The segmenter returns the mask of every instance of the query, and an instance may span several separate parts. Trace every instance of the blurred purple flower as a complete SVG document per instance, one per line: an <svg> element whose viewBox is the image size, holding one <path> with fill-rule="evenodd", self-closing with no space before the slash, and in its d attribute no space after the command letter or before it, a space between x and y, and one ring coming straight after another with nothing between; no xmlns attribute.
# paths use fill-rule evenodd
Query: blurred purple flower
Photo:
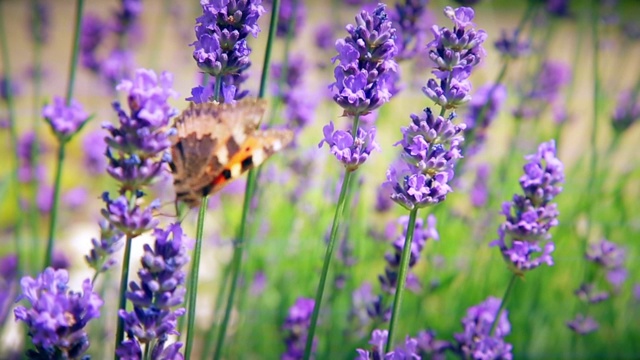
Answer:
<svg viewBox="0 0 640 360"><path fill-rule="evenodd" d="M106 58L101 61L99 70L100 74L107 82L111 86L115 86L119 83L131 77L131 73L135 67L135 63L132 51L125 49L113 49Z"/></svg>
<svg viewBox="0 0 640 360"><path fill-rule="evenodd" d="M135 347L132 343L137 341L142 344L155 344L151 350L151 358L158 359L165 349L165 344L168 335L177 335L177 319L185 313L184 307L175 308L183 304L186 291L185 284L186 274L182 269L190 260L186 244L188 241L179 224L169 225L168 230L154 229L155 240L153 246L144 245L144 253L141 259L142 267L138 272L140 283L130 282L129 286L130 290L126 294L127 299L133 303L133 312L119 311L119 315L123 320L128 339L119 347L123 353Z"/></svg>
<svg viewBox="0 0 640 360"><path fill-rule="evenodd" d="M0 97L3 101L7 101L9 94L13 98L18 97L21 92L21 88L19 84L14 80L9 81L4 77L0 77Z"/></svg>
<svg viewBox="0 0 640 360"><path fill-rule="evenodd" d="M572 71L565 63L550 61L545 61L541 66L540 70L529 89L525 89L522 96L523 100L519 106L514 111L514 116L525 119L539 117L548 106L558 106L558 101L560 101L561 90L570 83L572 75Z"/></svg>
<svg viewBox="0 0 640 360"><path fill-rule="evenodd" d="M0 258L0 324L4 324L4 323L15 299L17 292L17 287L18 281L17 277L18 263L18 257L14 254L9 254Z"/></svg>
<svg viewBox="0 0 640 360"><path fill-rule="evenodd" d="M404 343L394 348L393 351L386 353L384 352L388 338L388 331L375 329L372 333L369 343L371 345L371 352L363 349L357 349L358 356L355 358L358 360L418 360L422 358L418 354L418 341L415 339L408 336L405 339Z"/></svg>
<svg viewBox="0 0 640 360"><path fill-rule="evenodd" d="M318 25L315 29L314 34L314 38L315 44L319 49L324 50L330 50L335 44L335 40L334 42L335 37L333 29L333 25L330 23L323 23Z"/></svg>
<svg viewBox="0 0 640 360"><path fill-rule="evenodd" d="M48 268L35 279L28 276L21 279L22 294L18 299L26 299L29 303L29 307L19 306L14 310L16 320L23 321L27 326L35 349L27 351L27 356L31 358L49 358L50 354L55 353L59 354L60 358L81 358L89 347L89 338L84 328L89 321L99 317L103 302L93 290L91 282L88 278L83 283L81 292L68 291L68 274L66 270L56 270Z"/></svg>
<svg viewBox="0 0 640 360"><path fill-rule="evenodd" d="M591 317L586 317L582 314L578 314L574 320L567 322L567 325L570 329L578 334L583 335L588 334L595 331L599 328L599 324Z"/></svg>
<svg viewBox="0 0 640 360"><path fill-rule="evenodd" d="M22 134L18 140L18 157L20 165L18 171L18 177L20 182L26 183L32 181L42 181L45 177L46 173L46 169L41 165L35 168L33 162L34 156L40 156L48 151L43 141L35 143L36 139L35 134L29 131Z"/></svg>
<svg viewBox="0 0 640 360"><path fill-rule="evenodd" d="M475 92L469 104L467 112L464 121L466 125L466 135L470 145L465 155L472 155L480 151L484 144L489 126L496 119L507 96L506 86L500 84L485 84Z"/></svg>
<svg viewBox="0 0 640 360"><path fill-rule="evenodd" d="M48 41L51 24L51 14L49 4L45 1L40 0L32 2L30 14L29 28L33 41L40 44L44 44Z"/></svg>
<svg viewBox="0 0 640 360"><path fill-rule="evenodd" d="M83 15L81 27L80 44L80 59L82 66L95 73L98 73L101 66L101 62L97 57L97 49L102 43L108 30L106 25L101 18L94 14L88 13Z"/></svg>
<svg viewBox="0 0 640 360"><path fill-rule="evenodd" d="M392 244L394 252L385 254L385 259L387 263L384 274L378 276L383 291L392 294L396 291L400 263L408 228L409 216L403 216L398 219L398 224L402 227L402 232L395 239ZM427 226L424 227L422 219L418 218L416 221L411 244L411 249L409 261L409 269L413 268L416 264L420 257L422 250L426 244L427 240L439 240L439 235L436 229L436 216L430 215L427 220ZM419 291L421 286L415 274L407 272L407 288L415 292Z"/></svg>
<svg viewBox="0 0 640 360"><path fill-rule="evenodd" d="M55 135L59 140L61 142L66 142L84 126L89 117L89 116L84 110L79 102L72 100L69 105L66 104L64 98L56 96L53 101L53 103L45 106L42 111L42 115L51 127Z"/></svg>
<svg viewBox="0 0 640 360"><path fill-rule="evenodd" d="M397 48L394 42L396 31L386 13L384 4L379 4L372 13L363 10L356 17L356 26L349 24L346 28L349 34L346 38L337 40L335 46L338 53L332 60L341 62L334 69L335 82L329 86L333 89L333 100L344 109L344 115L355 116L365 114L379 107L390 99L392 95L389 88L392 79L391 74L397 70L397 64L393 59L397 52Z"/></svg>
<svg viewBox="0 0 640 360"><path fill-rule="evenodd" d="M637 101L639 97L638 92L630 91L624 91L620 93L617 106L612 117L612 126L617 135L624 132L640 119L640 102Z"/></svg>
<svg viewBox="0 0 640 360"><path fill-rule="evenodd" d="M517 30L510 33L503 29L500 38L494 42L495 49L504 56L512 58L517 58L529 55L531 51L531 43L527 40L519 40L519 33Z"/></svg>
<svg viewBox="0 0 640 360"><path fill-rule="evenodd" d="M518 273L536 268L542 264L553 265L553 260L551 254L556 246L550 240L549 230L558 224L558 214L557 205L550 201L563 190L558 184L564 182L564 171L562 162L556 157L555 141L551 141L539 145L537 154L525 156L528 163L523 167L525 174L519 179L524 195L515 194L512 201L503 203L502 210L505 220L498 228L498 239L490 243L490 246L499 246L505 260L512 266L512 270Z"/></svg>
<svg viewBox="0 0 640 360"><path fill-rule="evenodd" d="M285 353L281 354L281 359L286 360L302 359L308 334L308 329L315 303L314 299L304 298L298 298L293 306L289 308L288 314L285 320L283 327L285 334L285 342L286 348ZM316 349L317 343L314 338L312 352Z"/></svg>
<svg viewBox="0 0 640 360"><path fill-rule="evenodd" d="M508 317L508 312L504 309L498 318L495 332L491 335L491 327L498 314L501 302L500 298L490 297L483 302L468 309L466 316L461 320L465 332L453 334L457 343L455 346L457 351L465 358L480 359L512 359L512 345L504 341L504 337L508 335L511 331L511 326Z"/></svg>
<svg viewBox="0 0 640 360"><path fill-rule="evenodd" d="M625 249L605 239L603 239L593 244L591 244L587 250L586 257L587 260L594 263L602 268L606 271L606 279L615 289L619 289L626 279L627 277L627 271L625 267L626 253Z"/></svg>
<svg viewBox="0 0 640 360"><path fill-rule="evenodd" d="M62 197L63 203L71 209L75 209L79 208L85 204L87 199L88 193L86 188L81 186L70 189L64 193Z"/></svg>
<svg viewBox="0 0 640 360"><path fill-rule="evenodd" d="M97 129L85 135L82 142L83 146L83 157L85 168L90 175L97 176L104 174L107 166L107 160L105 156L107 148L107 144L105 140L108 134L102 129Z"/></svg>
<svg viewBox="0 0 640 360"><path fill-rule="evenodd" d="M438 340L434 331L429 330L419 332L416 337L418 352L422 359L442 360L446 360L446 351L451 350L453 345L447 341L442 340Z"/></svg>
<svg viewBox="0 0 640 360"><path fill-rule="evenodd" d="M390 12L390 18L397 30L395 42L398 49L397 61L407 60L415 57L426 44L426 34L430 20L430 15L427 9L428 0L406 0L397 2Z"/></svg>
<svg viewBox="0 0 640 360"><path fill-rule="evenodd" d="M301 30L305 24L307 14L304 1L298 0L281 0L278 16L276 36L283 38L287 37L290 31L294 38ZM267 0L265 4L272 6L272 0ZM290 29L290 26L293 20L294 29ZM270 12L273 9L269 9Z"/></svg>
<svg viewBox="0 0 640 360"><path fill-rule="evenodd" d="M470 200L473 207L480 209L484 208L486 206L488 199L488 179L490 172L490 166L487 164L483 164L478 167L476 173L476 177L471 190L470 196Z"/></svg>
<svg viewBox="0 0 640 360"><path fill-rule="evenodd" d="M113 224L106 220L101 220L99 222L100 230L100 239L93 238L91 241L93 247L85 258L90 267L93 268L96 274L104 272L116 264L116 260L110 256L117 252L124 244L121 240L125 234L116 228Z"/></svg>
<svg viewBox="0 0 640 360"><path fill-rule="evenodd" d="M47 214L51 211L53 200L53 187L47 184L39 184L37 191L36 200L36 204L38 211L42 214Z"/></svg>

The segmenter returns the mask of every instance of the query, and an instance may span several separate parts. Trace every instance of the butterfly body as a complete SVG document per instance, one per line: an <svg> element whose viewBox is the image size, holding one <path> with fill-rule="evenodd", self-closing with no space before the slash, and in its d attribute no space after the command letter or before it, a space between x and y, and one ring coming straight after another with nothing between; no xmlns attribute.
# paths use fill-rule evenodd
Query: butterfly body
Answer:
<svg viewBox="0 0 640 360"><path fill-rule="evenodd" d="M294 137L290 130L258 130L257 128L266 109L265 101L258 99L244 99L232 104L207 103L199 104L191 104L175 121L176 134L172 138L172 162L170 166L174 176L174 185L177 200L183 201L191 207L199 206L202 197L217 192L228 183L252 168L260 165L274 153L288 145Z"/></svg>

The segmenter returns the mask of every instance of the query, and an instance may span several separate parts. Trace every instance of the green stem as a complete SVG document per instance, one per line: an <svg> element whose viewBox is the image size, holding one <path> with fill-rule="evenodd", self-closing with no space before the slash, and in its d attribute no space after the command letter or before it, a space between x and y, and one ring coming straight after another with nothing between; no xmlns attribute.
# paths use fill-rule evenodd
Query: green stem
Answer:
<svg viewBox="0 0 640 360"><path fill-rule="evenodd" d="M66 140L61 140L59 146L58 159L55 178L53 200L52 204L47 244L47 248L45 256L45 267L50 265L54 245L54 241L57 221L60 186L62 169L65 152ZM67 85L66 102L67 106L70 106L73 96L74 88L78 59L82 16L84 0L77 0L76 4L75 29L71 59L70 63L69 76Z"/></svg>
<svg viewBox="0 0 640 360"><path fill-rule="evenodd" d="M126 310L126 291L128 283L129 271L130 267L131 249L132 236L127 235L125 242L125 246L123 260L121 276L119 289L119 299L118 310ZM124 338L124 321L118 314L118 319L116 333L115 346L116 350L122 342ZM114 354L114 359L117 360L120 358Z"/></svg>
<svg viewBox="0 0 640 360"><path fill-rule="evenodd" d="M213 358L217 360L222 354L223 345L234 299L238 279L241 266L246 231L247 231L248 214L250 209L252 197L255 191L256 181L257 176L254 169L250 169L248 173L243 204L241 222L237 240L235 244L231 265L231 282L226 304L224 315L220 328L216 342L216 347ZM280 5L280 0L273 0L271 17L264 59L258 96L260 98L264 98L266 91L268 80L270 62L273 42L274 42L277 28L278 16Z"/></svg>
<svg viewBox="0 0 640 360"><path fill-rule="evenodd" d="M388 340L387 338L386 350L387 354L391 350L394 334L397 326L401 305L403 298L407 274L408 273L409 263L411 252L411 248L417 215L418 208L414 208L410 212L408 225L402 254L400 264L392 311L389 327Z"/></svg>
<svg viewBox="0 0 640 360"><path fill-rule="evenodd" d="M38 176L35 175L38 169L40 141L39 140L39 130L41 119L41 110L40 106L42 77L41 78L42 66L42 43L37 36L33 43L33 117L32 126L33 140L31 148L31 157L30 161L32 178L30 182L31 194L31 205L28 211L32 240L31 244L34 250L31 258L33 263L36 263L42 254L36 250L40 248L39 243L40 237L39 228L39 212L37 209L38 190L40 186ZM31 0L31 10L35 18L33 33L37 34L41 33L42 20L38 8L39 0Z"/></svg>
<svg viewBox="0 0 640 360"><path fill-rule="evenodd" d="M213 305L214 313L213 311L214 316L220 312L221 308L222 300L229 281L230 275L229 266L226 266L224 270L223 278L220 284L219 291L214 304ZM201 355L202 360L206 359L208 354L212 353L215 337L216 322L212 320L206 335L206 340L204 345L204 349Z"/></svg>
<svg viewBox="0 0 640 360"><path fill-rule="evenodd" d="M75 81L77 70L81 30L82 17L84 2L84 0L76 0L75 29L74 39L71 59L70 64L69 76L68 80L66 98L66 102L68 106L70 104L73 97Z"/></svg>
<svg viewBox="0 0 640 360"><path fill-rule="evenodd" d="M187 334L185 348L185 359L190 359L195 335L194 329L196 310L197 291L201 252L203 233L204 223L208 201L208 196L204 196L202 200L200 207L197 223L196 238L190 277L188 285L190 294L187 311Z"/></svg>
<svg viewBox="0 0 640 360"><path fill-rule="evenodd" d="M15 234L15 241L16 255L18 259L17 270L18 277L22 276L25 270L25 260L22 245L22 212L18 211L21 207L20 194L20 183L18 174L19 172L20 160L18 154L18 139L15 118L15 110L12 91L10 87L13 82L11 79L12 73L10 63L8 44L4 23L4 12L2 9L2 4L0 4L0 37L2 57L4 73L4 78L9 88L6 95L6 101L8 110L9 130L11 145L14 149L13 153L14 167L12 176L15 188L14 190L16 210L16 218L14 236Z"/></svg>
<svg viewBox="0 0 640 360"><path fill-rule="evenodd" d="M215 77L214 92L214 101L220 101L220 96L222 85L222 75L218 75Z"/></svg>
<svg viewBox="0 0 640 360"><path fill-rule="evenodd" d="M48 237L44 264L44 268L50 266L53 253L55 232L58 214L58 208L60 192L63 162L64 164L66 142L60 141L59 150L57 156L57 160L54 184L53 200L52 205L48 233Z"/></svg>
<svg viewBox="0 0 640 360"><path fill-rule="evenodd" d="M597 9L599 3L597 0L593 0L591 5L592 7L591 12L592 20L591 28L592 34L593 66L592 64L593 86L592 128L590 136L591 144L590 164L589 169L589 178L587 188L587 193L596 196L598 195L593 193L596 179L597 163L597 135L598 127L599 95L600 90L599 77L599 45L598 26L599 22ZM594 201L588 200L588 216L587 229L585 237L583 252L586 251L587 244L590 234L594 217Z"/></svg>
<svg viewBox="0 0 640 360"><path fill-rule="evenodd" d="M506 289L501 301L500 305L497 311L489 332L490 336L493 336L494 334L495 329L499 321L500 315L505 306L506 303L515 283L515 282L517 275L514 273L511 278Z"/></svg>
<svg viewBox="0 0 640 360"><path fill-rule="evenodd" d="M343 217L350 181L354 171L346 170L334 216L330 236L329 242L327 246L319 283L316 292L314 307L309 327L303 360L304 359L310 359L312 350L314 335L316 328L322 301L326 281L331 261L333 257L333 253L340 223Z"/></svg>

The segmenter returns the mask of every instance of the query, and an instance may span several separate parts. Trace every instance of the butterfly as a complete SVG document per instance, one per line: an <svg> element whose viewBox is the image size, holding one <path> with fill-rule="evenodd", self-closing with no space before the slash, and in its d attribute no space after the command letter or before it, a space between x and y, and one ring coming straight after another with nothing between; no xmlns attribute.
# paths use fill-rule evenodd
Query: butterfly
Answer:
<svg viewBox="0 0 640 360"><path fill-rule="evenodd" d="M176 200L185 202L191 208L199 206L202 197L217 192L227 184L237 178L250 169L260 165L273 154L287 146L293 140L293 132L285 129L257 130L266 109L266 101L248 97L232 104L224 103L193 103L177 117L174 125L177 132L171 138L171 150L172 160L169 165L173 174Z"/></svg>

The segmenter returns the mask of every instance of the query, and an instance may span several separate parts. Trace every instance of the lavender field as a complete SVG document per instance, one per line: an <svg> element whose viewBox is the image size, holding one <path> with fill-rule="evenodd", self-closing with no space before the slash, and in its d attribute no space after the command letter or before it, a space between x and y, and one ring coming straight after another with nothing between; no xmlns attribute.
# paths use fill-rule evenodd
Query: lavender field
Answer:
<svg viewBox="0 0 640 360"><path fill-rule="evenodd" d="M238 0L164 1L0 0L0 147L0 359L482 359L636 359L640 350L640 166L637 149L640 136L640 4L634 1L500 0L404 0L392 1Z"/></svg>

